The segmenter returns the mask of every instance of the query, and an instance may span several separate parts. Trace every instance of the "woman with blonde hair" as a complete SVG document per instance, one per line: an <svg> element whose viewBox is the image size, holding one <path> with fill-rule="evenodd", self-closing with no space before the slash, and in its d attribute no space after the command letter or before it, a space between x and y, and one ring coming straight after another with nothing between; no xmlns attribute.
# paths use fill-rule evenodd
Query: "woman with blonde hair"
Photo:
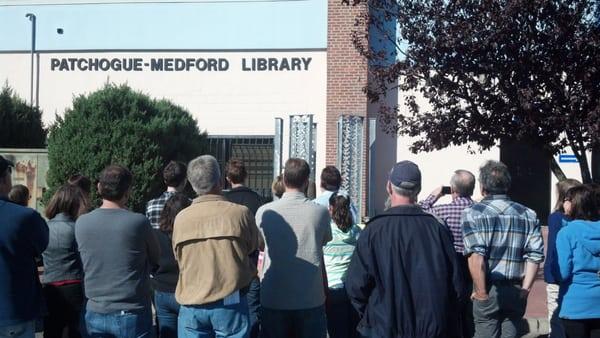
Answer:
<svg viewBox="0 0 600 338"><path fill-rule="evenodd" d="M563 201L568 190L573 187L581 185L580 182L574 179L567 179L556 183L557 200L553 212L548 219L548 235L546 259L544 265L544 279L547 284L547 298L548 318L550 325L550 333L549 338L565 338L564 330L558 316L559 310L559 292L560 274L557 257L556 246L556 238L559 231L567 219L563 205Z"/></svg>

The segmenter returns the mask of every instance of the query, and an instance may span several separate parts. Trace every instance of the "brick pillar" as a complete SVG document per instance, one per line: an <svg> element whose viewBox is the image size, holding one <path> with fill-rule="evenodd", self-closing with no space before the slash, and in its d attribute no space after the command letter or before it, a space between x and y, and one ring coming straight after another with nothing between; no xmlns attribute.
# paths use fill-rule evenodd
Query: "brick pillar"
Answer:
<svg viewBox="0 0 600 338"><path fill-rule="evenodd" d="M364 138L365 152L362 183L363 201L361 209L366 212L368 189L367 183L368 157L368 144L367 99L363 89L367 83L367 62L356 50L352 41L352 34L357 16L367 10L365 4L358 6L343 5L341 0L328 0L328 34L327 57L327 82L326 137L326 165L335 165L337 154L337 121L341 114L364 116L366 121Z"/></svg>

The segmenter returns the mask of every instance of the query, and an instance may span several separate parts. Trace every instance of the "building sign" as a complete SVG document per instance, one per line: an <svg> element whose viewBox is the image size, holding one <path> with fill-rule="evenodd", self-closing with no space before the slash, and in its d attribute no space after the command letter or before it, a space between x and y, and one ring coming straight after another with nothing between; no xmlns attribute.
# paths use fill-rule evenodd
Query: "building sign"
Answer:
<svg viewBox="0 0 600 338"><path fill-rule="evenodd" d="M578 160L574 154L559 154L559 163L578 163Z"/></svg>
<svg viewBox="0 0 600 338"><path fill-rule="evenodd" d="M232 62L227 58L120 58L117 57L113 58L50 58L50 71L80 71L84 72L89 71L139 72L143 71L162 72L188 72L193 71L224 72L230 70ZM243 57L238 64L233 66L245 72L266 71L308 71L313 57L255 57L249 58Z"/></svg>

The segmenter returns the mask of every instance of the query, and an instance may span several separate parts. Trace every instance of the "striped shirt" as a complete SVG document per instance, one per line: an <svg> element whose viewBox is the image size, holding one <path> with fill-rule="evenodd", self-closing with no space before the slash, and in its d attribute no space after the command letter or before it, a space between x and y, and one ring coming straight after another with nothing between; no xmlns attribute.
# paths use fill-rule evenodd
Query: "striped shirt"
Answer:
<svg viewBox="0 0 600 338"><path fill-rule="evenodd" d="M543 244L539 222L534 211L518 203L512 201L505 195L491 195L485 197L482 201L463 211L462 216L462 222L464 242L464 254L467 256L474 253L484 256L487 262L488 270L488 279L493 281L506 280L521 280L525 275L525 261L541 263L543 259Z"/></svg>
<svg viewBox="0 0 600 338"><path fill-rule="evenodd" d="M342 287L346 276L347 270L351 260L361 230L357 225L353 225L347 233L342 232L334 222L331 222L332 240L324 246L323 250L325 267L327 273L328 287L333 288Z"/></svg>
<svg viewBox="0 0 600 338"><path fill-rule="evenodd" d="M434 195L430 195L418 204L423 208L423 210L431 213L435 215L446 222L446 224L450 230L453 238L453 244L456 252L460 253L464 253L463 235L461 221L461 215L463 210L473 205L474 203L470 197L458 197L453 199L451 203L445 204L434 205L438 198Z"/></svg>

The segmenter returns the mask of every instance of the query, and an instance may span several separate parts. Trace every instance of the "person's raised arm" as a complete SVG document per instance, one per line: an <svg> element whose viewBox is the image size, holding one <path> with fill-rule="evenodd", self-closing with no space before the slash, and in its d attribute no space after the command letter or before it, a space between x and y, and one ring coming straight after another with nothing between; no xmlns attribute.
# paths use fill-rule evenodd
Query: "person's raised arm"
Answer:
<svg viewBox="0 0 600 338"><path fill-rule="evenodd" d="M429 212L437 201L443 194L442 193L442 186L440 186L432 191L425 200L423 200L418 203L420 207L424 210Z"/></svg>

